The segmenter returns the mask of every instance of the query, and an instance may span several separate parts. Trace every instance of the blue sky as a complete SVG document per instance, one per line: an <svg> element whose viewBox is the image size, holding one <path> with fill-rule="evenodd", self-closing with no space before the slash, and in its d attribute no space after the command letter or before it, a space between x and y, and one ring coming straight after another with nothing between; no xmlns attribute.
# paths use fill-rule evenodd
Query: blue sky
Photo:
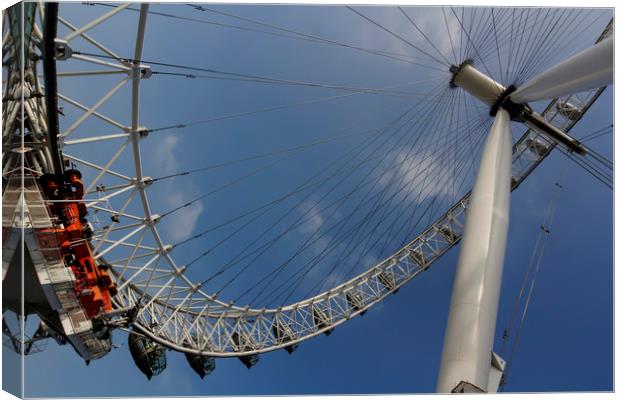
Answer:
<svg viewBox="0 0 620 400"><path fill-rule="evenodd" d="M187 365L183 354L168 352L168 369L150 382L136 369L127 350L125 333L115 332L114 340L123 346L87 367L71 348L49 344L47 351L25 358L26 396L103 396L412 393L434 392L457 254L458 246L436 263L433 267L362 317L341 326L329 337L322 336L303 343L292 356L283 351L261 355L261 362L249 371L236 359L218 359L216 371L202 382ZM496 350L510 316L547 206L562 170L567 170L553 226L506 390L511 391L606 391L612 389L612 297L612 192L558 152L554 152L511 197L511 219L495 345ZM161 17L150 16L143 59L285 79L372 88L419 82L403 89L415 94L427 93L436 84L447 85L446 74L354 50ZM378 128L408 109L415 100L379 95L362 94L341 99L153 134L142 143L144 169L153 177L312 142L354 126L356 130ZM150 128L343 94L333 89L194 79L156 75L142 83L141 123ZM286 190L337 158L364 136L355 135L311 150L178 214L175 219L162 221L160 229L165 239L173 243ZM213 8L359 46L410 55L413 49L342 7L298 6L230 6ZM266 163L258 162L155 184L149 193L152 208L159 214ZM132 54L137 14L126 10L91 32L123 57ZM578 138L612 123L612 89L607 90L572 132ZM398 11L390 6L359 10L413 42L428 47ZM108 77L90 81L62 81L61 91L92 105L117 79ZM450 58L444 27L435 25L441 18L440 8L407 8L428 36ZM260 226L248 230L188 274L194 279L204 279L209 267L229 259L236 247L260 233ZM611 12L600 12L602 17L584 29L574 46L544 60L547 64L589 45L611 16ZM153 5L151 10L227 23L251 25L179 5ZM60 13L76 24L87 22L108 8L62 3ZM128 120L129 86L125 87L101 110L121 120ZM276 262L308 234L302 230L271 252L269 262ZM108 143L79 150L81 156L94 160L103 159L118 143ZM220 237L190 243L177 257L185 263ZM612 159L611 134L589 142L593 149ZM75 136L86 137L92 132L112 133L108 126L89 120ZM230 291L231 296L263 275L259 271L244 275ZM447 205L460 193L429 193ZM120 171L130 168L130 157L123 155L115 166ZM4 350L2 363L17 362L17 356ZM3 369L4 386L14 379L10 368ZM65 129L75 113L66 105ZM75 41L75 50L91 51L84 42ZM324 224L326 216L318 214L310 223ZM514 137L523 132L515 124Z"/></svg>

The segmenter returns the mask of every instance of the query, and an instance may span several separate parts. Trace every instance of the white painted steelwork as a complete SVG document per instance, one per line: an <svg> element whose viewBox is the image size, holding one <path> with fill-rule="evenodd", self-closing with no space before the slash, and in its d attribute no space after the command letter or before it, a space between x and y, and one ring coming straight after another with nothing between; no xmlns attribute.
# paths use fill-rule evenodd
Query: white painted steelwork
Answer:
<svg viewBox="0 0 620 400"><path fill-rule="evenodd" d="M591 47L548 69L518 88L510 97L514 103L523 103L549 99L599 87L613 83L613 35Z"/></svg>
<svg viewBox="0 0 620 400"><path fill-rule="evenodd" d="M509 219L510 167L509 155L511 135L510 130L510 114L497 102L505 88L466 62L454 71L453 83L484 103L499 108L484 149L476 181L473 188L453 290L440 367L437 389L440 393L453 392L465 387L470 387L487 392L497 390L489 385L492 353ZM512 102L523 103L599 87L610 82L613 75L613 38L608 38L589 49L544 72L509 96ZM529 127L536 128L550 124L540 115L528 110L524 115L512 115L519 119L523 117ZM571 140L565 133L550 125L552 131Z"/></svg>
<svg viewBox="0 0 620 400"><path fill-rule="evenodd" d="M81 35L87 31L102 23L126 8L132 4L130 3L125 3L113 9L107 13L89 22L79 29L75 30L63 38L64 41L68 42Z"/></svg>
<svg viewBox="0 0 620 400"><path fill-rule="evenodd" d="M527 126L549 136L553 140L558 142L567 147L568 151L575 151L580 154L585 154L585 149L574 139L561 130L548 123L541 115L534 111L526 104L522 106L506 101L507 88L492 79L475 68L468 61L458 68L455 68L452 84L456 87L460 87L475 98L489 106L492 114L496 112L500 107L505 107L509 112L512 119L520 122L524 122ZM515 89L512 86L510 90Z"/></svg>
<svg viewBox="0 0 620 400"><path fill-rule="evenodd" d="M479 71L469 63L464 63L459 69L454 78L454 84L457 86L462 88L476 98L488 105L491 107L505 90L505 87L488 76Z"/></svg>
<svg viewBox="0 0 620 400"><path fill-rule="evenodd" d="M453 290L441 361L437 391L442 393L451 392L461 382L465 382L487 391L495 329L508 227L511 160L511 141L510 116L505 110L499 109L485 144L476 180L472 192L465 224L461 248Z"/></svg>
<svg viewBox="0 0 620 400"><path fill-rule="evenodd" d="M510 129L510 114L500 107L486 143L470 202L461 251L456 274L445 337L437 388L439 393L451 392L461 387L470 385L484 391L489 391L489 380L491 365L489 358L492 353L508 225L510 182L510 163L508 159L511 138ZM612 52L613 38L608 38L593 47L546 71L513 93L511 101L522 103L601 86L613 71ZM487 105L495 106L505 88L466 62L454 71L453 83ZM537 113L527 112L526 121L532 117L541 126L548 122ZM562 137L567 135L551 125L552 130L557 131ZM537 128L528 121L528 126Z"/></svg>

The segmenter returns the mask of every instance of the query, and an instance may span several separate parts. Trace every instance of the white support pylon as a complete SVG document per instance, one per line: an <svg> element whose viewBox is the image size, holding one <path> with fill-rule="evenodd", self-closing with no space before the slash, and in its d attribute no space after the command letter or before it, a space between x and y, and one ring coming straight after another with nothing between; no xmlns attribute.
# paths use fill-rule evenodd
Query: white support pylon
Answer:
<svg viewBox="0 0 620 400"><path fill-rule="evenodd" d="M472 385L474 390L493 391L488 386L497 313L508 227L511 162L511 144L510 115L504 110L500 108L487 138L475 183L472 192L463 235L460 254L454 283L437 387L437 392L443 393L452 392L460 383Z"/></svg>
<svg viewBox="0 0 620 400"><path fill-rule="evenodd" d="M540 100L556 98L562 96L607 85L613 83L613 36L611 36L591 47L550 68L536 76L516 90L509 98L515 103L525 103Z"/></svg>

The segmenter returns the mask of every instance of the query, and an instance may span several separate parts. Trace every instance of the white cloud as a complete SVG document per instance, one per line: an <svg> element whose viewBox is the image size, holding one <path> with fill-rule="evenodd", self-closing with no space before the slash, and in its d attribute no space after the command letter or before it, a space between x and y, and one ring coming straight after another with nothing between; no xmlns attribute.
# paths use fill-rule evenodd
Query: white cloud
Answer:
<svg viewBox="0 0 620 400"><path fill-rule="evenodd" d="M414 188L409 197L412 200L418 199L417 203L433 197L444 197L450 195L452 187L455 182L455 177L449 172L453 169L445 160L441 160L431 153L425 155L416 153L408 154L405 150L394 151L390 158L395 161L389 167L390 171L386 173L383 172L378 182L380 186L385 187L392 183L396 183L400 185L406 185ZM440 176L438 182L436 176ZM396 168L393 164L397 164Z"/></svg>
<svg viewBox="0 0 620 400"><path fill-rule="evenodd" d="M316 205L316 203L307 201L300 206L301 214L305 215L304 219L309 218L303 222L303 223L300 227L300 231L303 233L311 233L316 231L320 229L323 225L325 221L323 216L320 211L320 205ZM310 215L306 215L307 212Z"/></svg>
<svg viewBox="0 0 620 400"><path fill-rule="evenodd" d="M347 240L335 245L335 248L328 249L329 254L323 254L323 259L318 265L308 272L305 284L311 287L321 281L321 292L332 288L344 282L344 280L352 278L348 273L353 269L357 274L367 270L377 264L379 260L374 254L367 253L358 261L360 254L347 248ZM300 215L308 214L309 219L304 223L308 225L299 228L299 232L304 235L302 241L318 229L315 239L321 235L321 229L329 229L336 224L341 224L343 215L337 210L321 210L322 204L317 205L313 210L314 201L309 201L302 204L299 208ZM307 252L309 260L320 255L322 251L333 244L334 235L324 235L308 248ZM337 261L338 265L331 271Z"/></svg>
<svg viewBox="0 0 620 400"><path fill-rule="evenodd" d="M180 137L176 135L166 135L163 139L161 144L155 148L155 153L156 159L160 161L156 164L160 174L169 174L174 172L178 166L174 152L177 146L181 141Z"/></svg>
<svg viewBox="0 0 620 400"><path fill-rule="evenodd" d="M175 223L166 225L164 234L167 240L177 242L188 238L192 233L204 208L200 202L196 202L189 206L181 209L174 214ZM177 161L180 156L175 153L182 141L181 137L176 135L168 135L162 140L162 144L156 148L155 155L158 161L157 166L159 176L179 172L180 168ZM177 179L163 181L164 186L163 191L167 194L162 199L166 209L177 207L190 201L197 196L195 187L188 179Z"/></svg>
<svg viewBox="0 0 620 400"><path fill-rule="evenodd" d="M307 279L308 285L312 286L316 284L318 280L324 281L323 287L330 287L335 286L338 273L338 268L327 277L325 276L344 250L344 243L337 244L335 249L327 249L333 239L332 235L321 233L324 228L328 229L341 218L341 212L332 209L326 210L321 210L325 205L311 199L301 204L299 208L300 215L303 216L304 221L298 230L302 237L302 241L304 241L316 232L312 239L313 244L309 246L306 252L308 259L313 259L323 253L322 260L319 264L311 269L308 273ZM327 248L326 254L322 252Z"/></svg>
<svg viewBox="0 0 620 400"><path fill-rule="evenodd" d="M173 242L177 242L187 238L191 235L194 230L200 216L204 208L201 203L197 202L192 204L193 205L184 208L175 213L175 222L166 229L166 237ZM176 191L171 191L167 200L172 206L176 206L183 204L191 199L187 192Z"/></svg>

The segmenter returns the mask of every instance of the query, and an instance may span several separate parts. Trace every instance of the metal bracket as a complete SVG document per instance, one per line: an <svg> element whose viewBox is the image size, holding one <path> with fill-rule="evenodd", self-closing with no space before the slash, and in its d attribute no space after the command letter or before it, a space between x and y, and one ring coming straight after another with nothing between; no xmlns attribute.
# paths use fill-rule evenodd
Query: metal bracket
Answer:
<svg viewBox="0 0 620 400"><path fill-rule="evenodd" d="M451 392L452 393L485 393L485 391L481 388L469 382L464 381L460 381Z"/></svg>
<svg viewBox="0 0 620 400"><path fill-rule="evenodd" d="M56 38L54 41L55 46L54 57L55 60L66 60L72 57L73 53L72 49L66 41L61 39Z"/></svg>
<svg viewBox="0 0 620 400"><path fill-rule="evenodd" d="M499 387L502 378L506 363L497 353L491 352L491 367L489 373L489 378L487 386L487 393L496 393Z"/></svg>
<svg viewBox="0 0 620 400"><path fill-rule="evenodd" d="M563 145L568 148L569 151L573 151L580 155L584 155L588 152L579 141L553 125L546 120L538 113L529 110L523 113L522 117L526 125L550 138L550 139Z"/></svg>
<svg viewBox="0 0 620 400"><path fill-rule="evenodd" d="M153 183L153 179L151 177L145 176L138 184L141 188L145 188ZM155 221L157 220L159 216L155 215L151 217L151 221Z"/></svg>
<svg viewBox="0 0 620 400"><path fill-rule="evenodd" d="M502 378L506 363L498 354L491 352L491 357L490 364L489 377L486 390L470 382L464 381L459 382L450 393L497 393Z"/></svg>
<svg viewBox="0 0 620 400"><path fill-rule="evenodd" d="M146 65L140 64L136 65L133 65L129 71L129 75L132 80L143 79L147 79L151 77L152 76L152 72L151 67Z"/></svg>

